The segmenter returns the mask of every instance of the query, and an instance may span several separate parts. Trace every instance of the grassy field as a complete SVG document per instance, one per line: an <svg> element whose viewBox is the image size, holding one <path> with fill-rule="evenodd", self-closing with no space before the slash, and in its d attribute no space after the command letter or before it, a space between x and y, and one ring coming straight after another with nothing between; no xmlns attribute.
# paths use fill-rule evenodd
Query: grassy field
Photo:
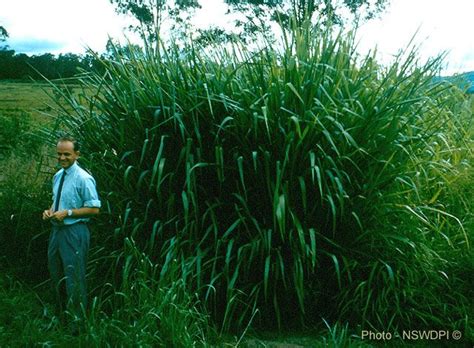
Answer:
<svg viewBox="0 0 474 348"><path fill-rule="evenodd" d="M46 122L51 118L45 114L52 110L50 105L47 105L52 103L47 97L47 93L52 93L52 89L47 83L29 83L7 82L2 82L0 85L0 114L13 117L21 116L22 113L26 113L30 114L33 121L41 123Z"/></svg>
<svg viewBox="0 0 474 348"><path fill-rule="evenodd" d="M133 53L117 57L113 65L106 61L107 77L91 75L79 81L78 90L102 90L99 95L70 93L72 89L56 89L43 85L0 83L1 160L0 213L0 346L164 346L321 347L420 346L452 346L452 341L361 340L362 330L393 333L402 330L460 330L465 337L457 343L467 345L473 337L472 315L473 151L472 102L455 89L430 84L436 61L424 67L414 66L416 59L411 55L382 71L372 58L354 59L351 43L330 35L319 38L296 31L283 52L268 47L256 54L221 51L214 55L195 51L185 57L173 47L163 52ZM84 146L83 163L96 177L105 205L101 215L94 221L88 270L91 302L86 323L78 336L72 336L70 327L53 314L45 256L49 227L39 219L49 197L50 179L54 169L55 126L80 136Z"/></svg>

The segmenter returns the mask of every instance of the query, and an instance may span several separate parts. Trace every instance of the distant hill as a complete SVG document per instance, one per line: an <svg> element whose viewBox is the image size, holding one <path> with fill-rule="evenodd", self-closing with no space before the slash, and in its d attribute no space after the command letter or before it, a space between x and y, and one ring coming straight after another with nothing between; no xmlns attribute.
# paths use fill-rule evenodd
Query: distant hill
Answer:
<svg viewBox="0 0 474 348"><path fill-rule="evenodd" d="M451 76L445 77L437 77L434 82L448 81L459 86L461 89L465 89L466 93L473 94L474 94L474 71L470 71L472 72L468 72Z"/></svg>
<svg viewBox="0 0 474 348"><path fill-rule="evenodd" d="M474 71L470 72L469 72L462 74L466 80L467 80L469 84L469 89L468 87L467 93L474 93Z"/></svg>

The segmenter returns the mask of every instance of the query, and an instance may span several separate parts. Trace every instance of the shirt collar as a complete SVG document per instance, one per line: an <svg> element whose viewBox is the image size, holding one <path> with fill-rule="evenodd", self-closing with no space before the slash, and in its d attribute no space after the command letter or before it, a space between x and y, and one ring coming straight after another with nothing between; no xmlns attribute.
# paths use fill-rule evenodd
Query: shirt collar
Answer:
<svg viewBox="0 0 474 348"><path fill-rule="evenodd" d="M68 175L76 171L78 167L77 161L75 161L70 167L64 170Z"/></svg>

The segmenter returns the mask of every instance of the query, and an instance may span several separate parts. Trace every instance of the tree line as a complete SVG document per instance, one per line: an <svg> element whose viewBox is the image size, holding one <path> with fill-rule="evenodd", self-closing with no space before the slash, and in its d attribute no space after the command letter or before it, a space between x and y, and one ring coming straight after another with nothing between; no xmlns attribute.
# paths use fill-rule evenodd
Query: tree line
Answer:
<svg viewBox="0 0 474 348"><path fill-rule="evenodd" d="M87 53L84 55L79 55L71 53L61 54L57 56L50 53L46 53L39 55L29 55L22 53L18 53L7 45L0 45L0 80L28 80L32 79L39 80L46 78L48 79L69 78L74 77L80 71L87 71L100 69L99 59L94 53ZM5 27L0 25L0 43L4 43L9 36L9 34Z"/></svg>
<svg viewBox="0 0 474 348"><path fill-rule="evenodd" d="M16 53L15 50L3 46L0 50L0 79L23 80L27 80L31 79L40 80L45 78L49 79L70 78L75 76L81 71L89 71L92 69L101 69L97 57L92 54L79 55L71 53L61 54L57 56L50 53L38 55L29 55L22 53Z"/></svg>

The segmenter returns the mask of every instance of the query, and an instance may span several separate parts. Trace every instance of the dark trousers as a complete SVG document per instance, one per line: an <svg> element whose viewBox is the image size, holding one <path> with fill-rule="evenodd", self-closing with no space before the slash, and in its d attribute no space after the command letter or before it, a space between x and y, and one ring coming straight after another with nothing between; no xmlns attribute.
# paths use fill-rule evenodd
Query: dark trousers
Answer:
<svg viewBox="0 0 474 348"><path fill-rule="evenodd" d="M85 310L87 305L86 270L87 256L90 240L90 233L86 224L82 223L77 223L70 225L54 225L49 239L48 252L48 264L51 277L58 304L62 311L63 299L61 295L60 288L64 281L67 297L67 304L72 309L80 316L82 312L81 307Z"/></svg>

